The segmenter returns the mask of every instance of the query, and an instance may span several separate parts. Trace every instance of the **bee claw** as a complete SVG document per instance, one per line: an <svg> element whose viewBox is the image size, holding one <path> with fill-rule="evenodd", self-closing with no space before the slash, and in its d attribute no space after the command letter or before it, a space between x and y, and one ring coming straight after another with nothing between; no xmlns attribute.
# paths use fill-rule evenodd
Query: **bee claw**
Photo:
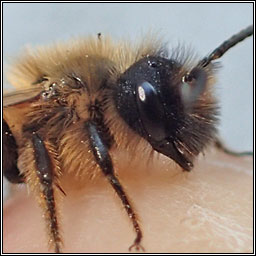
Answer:
<svg viewBox="0 0 256 256"><path fill-rule="evenodd" d="M141 251L145 252L145 250L143 246L141 245L139 244L141 243L135 242L129 247L129 251L131 252L132 248L135 248L136 251Z"/></svg>

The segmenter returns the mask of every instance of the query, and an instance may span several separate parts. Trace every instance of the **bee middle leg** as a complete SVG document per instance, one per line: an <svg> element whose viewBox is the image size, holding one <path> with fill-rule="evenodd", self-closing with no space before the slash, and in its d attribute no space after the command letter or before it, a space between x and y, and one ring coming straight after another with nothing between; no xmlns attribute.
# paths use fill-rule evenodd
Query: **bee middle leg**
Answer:
<svg viewBox="0 0 256 256"><path fill-rule="evenodd" d="M49 246L54 248L55 253L60 253L61 251L62 242L59 229L59 224L57 216L56 197L59 191L63 192L58 185L58 178L60 174L60 170L58 173L58 160L56 159L57 153L52 142L44 141L38 133L34 132L31 134L25 135L26 141L24 147L21 148L21 153L19 157L19 166L25 177L25 181L36 197L40 206L43 211L43 215L46 222L46 227L48 232Z"/></svg>
<svg viewBox="0 0 256 256"><path fill-rule="evenodd" d="M118 195L121 200L124 207L128 215L132 222L134 229L136 233L136 237L133 244L129 248L129 252L133 247L137 250L144 250L140 243L142 239L142 232L138 222L137 217L130 202L127 197L123 188L118 179L115 175L112 160L108 152L108 148L104 142L103 135L99 131L96 124L89 121L86 123L86 127L89 134L90 145L97 163L115 191Z"/></svg>
<svg viewBox="0 0 256 256"><path fill-rule="evenodd" d="M53 163L53 159L51 159L49 151L46 146L44 142L38 134L34 133L32 137L32 144L33 144L35 160L37 168L37 174L41 187L41 192L43 196L47 215L46 218L49 223L47 223L49 229L50 235L50 242L54 245L56 253L60 253L61 249L61 240L59 230L59 225L57 220L57 216L55 203L54 190L54 178L58 177L54 172Z"/></svg>

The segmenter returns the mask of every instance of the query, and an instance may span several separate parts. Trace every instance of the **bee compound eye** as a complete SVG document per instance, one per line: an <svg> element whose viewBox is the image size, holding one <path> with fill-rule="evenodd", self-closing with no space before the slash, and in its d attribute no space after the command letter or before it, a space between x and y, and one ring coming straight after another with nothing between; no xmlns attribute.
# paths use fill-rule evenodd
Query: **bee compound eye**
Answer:
<svg viewBox="0 0 256 256"><path fill-rule="evenodd" d="M143 124L145 130L150 138L155 139L153 140L159 141L163 139L167 136L165 126L165 115L164 108L157 91L153 85L147 81L143 81L143 82L138 84L136 88L137 100L137 104L139 111L140 118Z"/></svg>
<svg viewBox="0 0 256 256"><path fill-rule="evenodd" d="M140 85L137 86L137 89L138 97L140 101L145 103L151 99L152 101L152 98L157 97L157 93L155 89L150 83L145 81L146 82L144 82Z"/></svg>

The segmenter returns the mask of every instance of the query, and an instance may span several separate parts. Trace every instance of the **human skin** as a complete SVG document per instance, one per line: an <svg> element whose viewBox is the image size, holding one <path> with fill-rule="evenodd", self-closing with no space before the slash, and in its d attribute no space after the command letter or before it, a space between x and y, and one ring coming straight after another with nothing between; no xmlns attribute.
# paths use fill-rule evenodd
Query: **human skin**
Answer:
<svg viewBox="0 0 256 256"><path fill-rule="evenodd" d="M236 157L227 155L219 151L212 150L199 158L195 164L195 168L190 172L183 172L169 160L161 156L156 159L147 167L140 162L127 164L127 161L121 161L118 170L118 175L138 215L143 233L142 245L147 253L253 253L253 166L251 157ZM103 175L92 182L88 181L81 186L71 179L63 180L63 187L67 195L59 206L61 213L61 228L64 245L63 252L84 253L126 253L133 242L135 234L129 219L119 199L115 194ZM3 215L3 252L8 253L42 253L53 252L47 245L47 238L41 210L32 194L28 195L25 188L18 186L13 195L5 204Z"/></svg>

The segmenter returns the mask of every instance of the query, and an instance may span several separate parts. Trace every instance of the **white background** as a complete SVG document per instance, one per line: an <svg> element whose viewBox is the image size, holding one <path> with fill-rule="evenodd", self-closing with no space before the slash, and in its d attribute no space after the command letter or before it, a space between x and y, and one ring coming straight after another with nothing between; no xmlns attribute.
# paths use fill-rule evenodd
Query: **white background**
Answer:
<svg viewBox="0 0 256 256"><path fill-rule="evenodd" d="M27 45L35 46L69 39L75 36L95 35L99 32L111 35L115 38L130 38L134 40L144 32L151 30L159 32L170 44L170 48L181 42L191 46L200 57L209 53L225 40L242 29L253 23L253 3L125 3L56 3L3 3L3 37L4 69L8 58L16 56ZM253 146L253 38L251 37L233 48L221 60L222 67L218 73L218 82L216 86L216 91L220 101L221 113L220 135L228 146L236 150L252 150ZM10 86L4 79L4 87Z"/></svg>

